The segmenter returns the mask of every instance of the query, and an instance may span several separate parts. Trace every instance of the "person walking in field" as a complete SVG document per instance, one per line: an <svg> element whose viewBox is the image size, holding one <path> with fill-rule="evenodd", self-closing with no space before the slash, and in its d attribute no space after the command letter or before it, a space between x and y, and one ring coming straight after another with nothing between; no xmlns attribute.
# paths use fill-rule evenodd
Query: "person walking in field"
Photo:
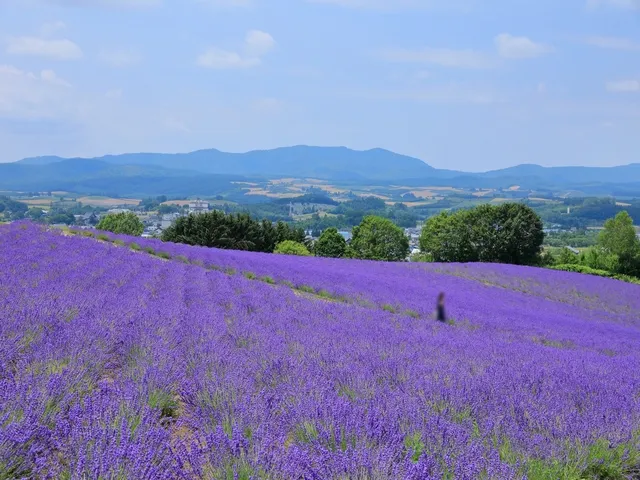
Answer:
<svg viewBox="0 0 640 480"><path fill-rule="evenodd" d="M441 292L438 296L436 312L436 319L441 322L446 322L446 314L444 304L444 300L445 296L444 292Z"/></svg>

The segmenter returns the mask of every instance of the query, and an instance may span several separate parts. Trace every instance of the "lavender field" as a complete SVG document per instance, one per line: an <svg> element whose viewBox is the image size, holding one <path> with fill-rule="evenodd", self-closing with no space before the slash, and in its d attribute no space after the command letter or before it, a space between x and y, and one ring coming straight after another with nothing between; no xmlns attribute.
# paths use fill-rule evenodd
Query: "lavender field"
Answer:
<svg viewBox="0 0 640 480"><path fill-rule="evenodd" d="M640 287L608 279L522 267L491 265L388 264L232 252L116 236L92 238L46 230L25 222L0 227L0 479L40 478L65 479L623 479L640 476ZM445 291L451 322L442 325L431 318L436 294Z"/></svg>

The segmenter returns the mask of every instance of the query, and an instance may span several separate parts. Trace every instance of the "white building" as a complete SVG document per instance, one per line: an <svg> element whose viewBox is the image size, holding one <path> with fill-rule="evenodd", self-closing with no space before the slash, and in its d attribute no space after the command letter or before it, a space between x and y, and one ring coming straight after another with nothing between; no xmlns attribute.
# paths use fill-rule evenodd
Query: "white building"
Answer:
<svg viewBox="0 0 640 480"><path fill-rule="evenodd" d="M208 212L209 210L209 203L204 201L198 200L195 201L190 203L189 204L189 213L201 213Z"/></svg>

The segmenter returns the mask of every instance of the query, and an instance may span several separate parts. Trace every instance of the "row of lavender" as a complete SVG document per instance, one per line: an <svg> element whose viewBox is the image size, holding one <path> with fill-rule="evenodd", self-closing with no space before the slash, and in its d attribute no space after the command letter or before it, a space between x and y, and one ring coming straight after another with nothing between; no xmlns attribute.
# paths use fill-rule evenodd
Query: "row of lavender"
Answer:
<svg viewBox="0 0 640 480"><path fill-rule="evenodd" d="M490 330L492 335L505 334L512 337L587 348L602 352L626 353L640 342L640 298L638 286L613 280L541 269L499 265L394 264L375 262L286 256L207 248L111 234L104 234L127 244L133 243L202 265L265 276L299 288L310 287L317 292L325 291L348 302L370 304L380 307L391 307L400 312L414 312L424 319L432 317L436 295L441 291L446 292L449 315L459 323L476 325ZM597 342L594 338L602 338L604 342Z"/></svg>
<svg viewBox="0 0 640 480"><path fill-rule="evenodd" d="M0 452L0 478L450 478L564 478L564 474L615 465L622 471L636 467L630 453L639 451L636 434L640 425L640 376L638 343L611 357L589 349L546 346L512 335L512 319L520 314L516 307L505 315L490 309L476 312L472 320L481 328L461 329L391 314L382 310L302 298L285 287L277 287L178 262L166 262L92 240L46 232L27 223L0 228ZM609 321L605 334L593 339L598 350L628 334ZM434 281L450 292L459 287L460 278L434 275ZM567 321L564 317L542 316L553 327ZM500 331L482 327L502 321ZM547 308L548 300L528 308Z"/></svg>

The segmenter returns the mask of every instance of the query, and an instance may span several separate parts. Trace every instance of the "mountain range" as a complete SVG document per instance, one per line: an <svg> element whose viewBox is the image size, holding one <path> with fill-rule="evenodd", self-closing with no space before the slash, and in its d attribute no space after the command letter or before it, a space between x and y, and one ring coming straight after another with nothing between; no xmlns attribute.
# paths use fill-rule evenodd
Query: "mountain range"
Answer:
<svg viewBox="0 0 640 480"><path fill-rule="evenodd" d="M527 164L481 173L472 173L434 168L419 159L382 149L358 151L342 147L293 146L245 153L229 153L211 149L179 154L139 153L106 156L95 158L66 158L51 156L28 158L12 163L0 163L0 190L63 190L86 193L141 194L181 194L204 195L217 194L233 188L234 182L287 177L321 179L346 185L440 185L469 188L504 188L515 185L531 189L578 189L589 192L602 191L640 191L640 163L615 167L545 167Z"/></svg>

